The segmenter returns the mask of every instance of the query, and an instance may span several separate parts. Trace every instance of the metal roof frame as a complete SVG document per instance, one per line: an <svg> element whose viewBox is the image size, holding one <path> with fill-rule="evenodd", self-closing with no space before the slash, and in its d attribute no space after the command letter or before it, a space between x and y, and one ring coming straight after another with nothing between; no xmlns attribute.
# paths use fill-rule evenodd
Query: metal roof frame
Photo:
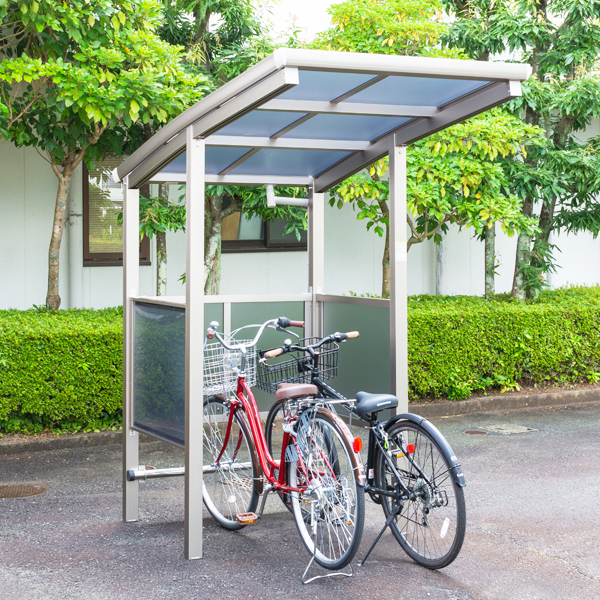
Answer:
<svg viewBox="0 0 600 600"><path fill-rule="evenodd" d="M215 174L207 174L207 183L246 185L313 185L316 192L324 191L386 154L392 137L401 145L407 145L453 124L521 95L520 83L532 73L529 65L445 59L350 53L297 49L279 49L262 61L209 95L166 125L116 169L115 177L120 180L128 176L129 188L137 188L149 181L184 181L185 175L169 171L168 165L185 151L185 130L192 125L194 138L204 139L207 146L249 148L248 152ZM391 76L471 80L481 80L489 83L444 105L418 106L351 102L351 97ZM374 140L330 140L283 137L308 120L320 114L357 115L405 117L411 119ZM311 177L288 176L279 174L247 175L233 173L237 167L260 150L275 149L340 150L352 153ZM277 97L299 84L299 70L368 74L374 77L331 101L282 99ZM300 118L271 136L229 135L218 134L221 129L254 110L297 112Z"/></svg>

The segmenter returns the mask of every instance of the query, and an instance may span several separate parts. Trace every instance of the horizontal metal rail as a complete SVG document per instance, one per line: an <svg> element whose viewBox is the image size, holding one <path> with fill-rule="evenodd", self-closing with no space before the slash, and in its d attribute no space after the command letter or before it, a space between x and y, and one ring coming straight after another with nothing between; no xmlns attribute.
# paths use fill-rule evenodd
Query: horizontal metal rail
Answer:
<svg viewBox="0 0 600 600"><path fill-rule="evenodd" d="M280 294L264 295L258 294L236 295L211 295L204 296L204 304L216 304L229 303L233 304L242 303L267 303L271 302L275 303L286 302L306 302L312 300L312 294L306 293L301 294ZM179 307L186 308L186 300L185 296L139 296L131 298L133 302Z"/></svg>
<svg viewBox="0 0 600 600"><path fill-rule="evenodd" d="M145 480L149 479L170 477L181 476L185 476L185 467L176 467L178 468L158 469L128 470L127 473L127 481ZM244 463L234 463L231 465L226 465L220 468L208 465L203 466L203 474L209 474L214 473L220 470L230 470L247 469L252 468L252 462L246 462Z"/></svg>

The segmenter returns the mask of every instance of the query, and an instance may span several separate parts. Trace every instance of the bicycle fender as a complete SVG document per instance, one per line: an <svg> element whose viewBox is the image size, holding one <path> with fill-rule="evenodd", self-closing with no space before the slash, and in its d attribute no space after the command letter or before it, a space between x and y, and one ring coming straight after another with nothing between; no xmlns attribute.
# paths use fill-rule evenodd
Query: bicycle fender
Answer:
<svg viewBox="0 0 600 600"><path fill-rule="evenodd" d="M338 426L342 435L345 444L349 452L351 458L354 476L357 483L360 487L364 487L366 483L366 475L360 454L355 452L353 448L353 441L354 439L348 427L338 414L331 410L323 407L317 407L317 412L326 416Z"/></svg>
<svg viewBox="0 0 600 600"><path fill-rule="evenodd" d="M385 427L386 431L395 423L403 420L410 421L418 425L428 432L432 436L451 465L451 473L456 484L462 488L466 487L466 483L461 466L446 439L436 427L428 420L416 414L410 413L405 413L393 416L387 423Z"/></svg>

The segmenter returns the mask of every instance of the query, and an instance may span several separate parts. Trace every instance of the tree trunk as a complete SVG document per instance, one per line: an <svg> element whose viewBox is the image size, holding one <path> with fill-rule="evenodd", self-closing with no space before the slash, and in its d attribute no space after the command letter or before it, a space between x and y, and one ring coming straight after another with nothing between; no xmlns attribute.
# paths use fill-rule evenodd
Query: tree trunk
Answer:
<svg viewBox="0 0 600 600"><path fill-rule="evenodd" d="M48 286L46 300L46 306L47 310L58 310L61 303L61 299L59 295L59 279L60 249L64 227L65 216L68 192L72 175L72 170L66 170L58 176L59 181L56 199L52 232L48 256Z"/></svg>
<svg viewBox="0 0 600 600"><path fill-rule="evenodd" d="M385 241L384 252L382 262L382 291L381 293L383 298L390 298L390 258L389 235L389 225L385 225Z"/></svg>
<svg viewBox="0 0 600 600"><path fill-rule="evenodd" d="M204 291L205 295L215 295L219 293L220 283L220 268L221 246L221 237L222 219L216 218L210 229L209 239L207 239L205 257L205 284Z"/></svg>
<svg viewBox="0 0 600 600"><path fill-rule="evenodd" d="M157 296L165 296L167 293L167 257L166 232L156 232L156 271L157 277L156 290ZM158 189L158 194L161 204L167 205L168 201L168 184L164 183L160 183Z"/></svg>
<svg viewBox="0 0 600 600"><path fill-rule="evenodd" d="M488 299L495 294L495 224L492 224L492 227L487 227L485 231L485 297Z"/></svg>
<svg viewBox="0 0 600 600"><path fill-rule="evenodd" d="M156 263L157 275L156 292L158 296L165 296L167 287L167 257L166 236L166 232L156 232L156 255L157 265Z"/></svg>
<svg viewBox="0 0 600 600"><path fill-rule="evenodd" d="M526 297L526 292L523 271L529 257L531 242L531 236L527 234L523 233L518 236L513 284L511 295L521 301L525 301ZM527 197L523 202L522 214L527 217L531 217L533 212L533 198Z"/></svg>

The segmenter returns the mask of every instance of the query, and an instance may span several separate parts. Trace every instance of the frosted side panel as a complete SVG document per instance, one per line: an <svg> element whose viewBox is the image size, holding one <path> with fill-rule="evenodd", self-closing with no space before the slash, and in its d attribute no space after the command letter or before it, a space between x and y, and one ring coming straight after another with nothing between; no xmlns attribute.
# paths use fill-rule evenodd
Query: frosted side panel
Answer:
<svg viewBox="0 0 600 600"><path fill-rule="evenodd" d="M232 303L231 308L232 330L245 325L255 324L259 325L268 320L284 316L292 320L304 320L304 302L265 302L261 303ZM288 332L282 333L268 328L259 341L257 348L263 350L283 345L284 340L288 338L297 339ZM253 391L260 411L268 411L275 400L275 396L262 391L255 387ZM257 328L249 328L236 335L240 339L251 339L257 334ZM289 331L293 331L304 338L304 329L290 327Z"/></svg>
<svg viewBox="0 0 600 600"><path fill-rule="evenodd" d="M358 390L373 393L391 393L390 340L390 313L389 308L326 302L324 309L325 334L358 330L361 337L340 344L338 378L329 383L347 398L354 398Z"/></svg>
<svg viewBox="0 0 600 600"><path fill-rule="evenodd" d="M185 443L185 308L148 304L137 302L134 311L134 355L133 378L133 425L145 432L183 447ZM221 304L205 305L205 325L214 319L222 322L223 308Z"/></svg>

